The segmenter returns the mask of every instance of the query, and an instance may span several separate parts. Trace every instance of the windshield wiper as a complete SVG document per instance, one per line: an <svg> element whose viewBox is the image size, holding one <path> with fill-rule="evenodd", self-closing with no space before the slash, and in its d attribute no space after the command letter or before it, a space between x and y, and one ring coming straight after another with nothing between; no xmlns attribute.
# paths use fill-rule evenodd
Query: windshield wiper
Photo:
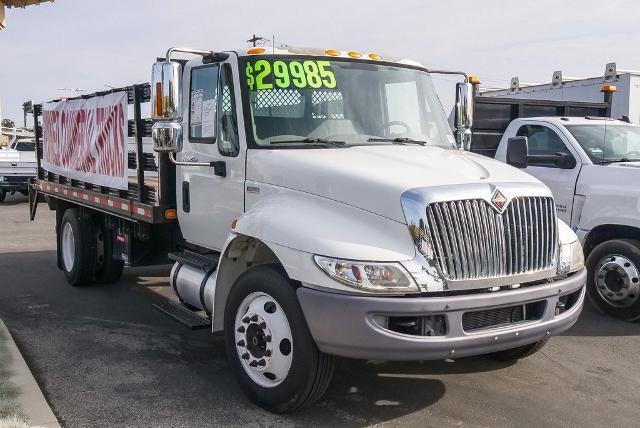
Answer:
<svg viewBox="0 0 640 428"><path fill-rule="evenodd" d="M373 142L391 142L394 144L416 144L422 146L429 144L425 141L415 140L410 138L404 137L398 137L396 138L370 138L366 141Z"/></svg>
<svg viewBox="0 0 640 428"><path fill-rule="evenodd" d="M343 147L346 143L343 141L337 141L329 140L321 138L310 138L308 137L303 139L283 140L270 141L269 145L270 144L298 144L300 143L313 145L327 147Z"/></svg>

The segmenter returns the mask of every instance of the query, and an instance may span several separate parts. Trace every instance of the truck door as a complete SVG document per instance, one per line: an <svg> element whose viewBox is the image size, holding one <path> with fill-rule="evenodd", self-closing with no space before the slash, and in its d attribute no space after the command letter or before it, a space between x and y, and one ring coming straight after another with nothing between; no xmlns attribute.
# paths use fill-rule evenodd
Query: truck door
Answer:
<svg viewBox="0 0 640 428"><path fill-rule="evenodd" d="M562 168L552 162L530 162L525 171L539 179L551 189L555 200L558 217L570 225L575 187L580 169L579 158L562 133L553 125L539 123L541 124L527 124L520 127L515 135L528 137L529 149L529 155L553 155L559 152L567 153L577 160L576 166L570 169Z"/></svg>
<svg viewBox="0 0 640 428"><path fill-rule="evenodd" d="M184 89L186 112L183 122L184 136L183 150L179 155L179 160L191 162L216 162L216 166L179 166L177 172L177 201L180 224L183 235L187 241L212 249L221 250L230 230L231 222L243 213L244 206L245 153L240 147L236 106L240 105L238 82L233 79L233 70L236 66L235 62L228 61L222 63L195 65L185 69Z"/></svg>

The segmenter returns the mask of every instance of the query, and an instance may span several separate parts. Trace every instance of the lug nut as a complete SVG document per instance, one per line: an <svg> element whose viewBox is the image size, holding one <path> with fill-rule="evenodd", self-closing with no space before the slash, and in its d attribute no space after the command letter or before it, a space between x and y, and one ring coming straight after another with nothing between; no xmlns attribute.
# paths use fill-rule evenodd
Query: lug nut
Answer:
<svg viewBox="0 0 640 428"><path fill-rule="evenodd" d="M250 319L249 317L244 317L242 320L243 323L249 323Z"/></svg>
<svg viewBox="0 0 640 428"><path fill-rule="evenodd" d="M245 332L245 328L244 326L240 326L237 330L238 333L243 333Z"/></svg>
<svg viewBox="0 0 640 428"><path fill-rule="evenodd" d="M271 350L266 350L264 353L264 354L266 357L270 357L272 354Z"/></svg>
<svg viewBox="0 0 640 428"><path fill-rule="evenodd" d="M266 321L265 323L264 321L260 323L259 326L261 329L265 329L267 325L266 326Z"/></svg>
<svg viewBox="0 0 640 428"><path fill-rule="evenodd" d="M258 362L256 360L252 360L249 364L250 367L254 367L254 368L258 366Z"/></svg>
<svg viewBox="0 0 640 428"><path fill-rule="evenodd" d="M266 335L264 339L267 343L271 342L272 338L270 335Z"/></svg>
<svg viewBox="0 0 640 428"><path fill-rule="evenodd" d="M262 366L262 367L266 366L266 361L264 359L260 359L257 363L258 366Z"/></svg>
<svg viewBox="0 0 640 428"><path fill-rule="evenodd" d="M258 316L254 314L254 315L250 317L250 320L253 322L257 322L258 320Z"/></svg>
<svg viewBox="0 0 640 428"><path fill-rule="evenodd" d="M244 353L241 357L242 359L247 360L250 358L250 354L248 353Z"/></svg>
<svg viewBox="0 0 640 428"><path fill-rule="evenodd" d="M239 340L241 341L237 342L237 346L241 347L245 347L245 341L243 340Z"/></svg>

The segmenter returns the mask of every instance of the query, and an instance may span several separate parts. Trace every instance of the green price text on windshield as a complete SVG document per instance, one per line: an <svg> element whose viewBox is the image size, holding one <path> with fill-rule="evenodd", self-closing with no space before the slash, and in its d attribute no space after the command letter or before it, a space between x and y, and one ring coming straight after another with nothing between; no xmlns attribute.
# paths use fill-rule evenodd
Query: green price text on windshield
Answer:
<svg viewBox="0 0 640 428"><path fill-rule="evenodd" d="M245 70L247 85L250 91L276 89L288 89L292 87L300 89L309 88L323 88L332 89L336 87L337 83L329 61L317 61L313 60L297 61L283 61L279 60L273 61L263 59L253 62L248 62Z"/></svg>

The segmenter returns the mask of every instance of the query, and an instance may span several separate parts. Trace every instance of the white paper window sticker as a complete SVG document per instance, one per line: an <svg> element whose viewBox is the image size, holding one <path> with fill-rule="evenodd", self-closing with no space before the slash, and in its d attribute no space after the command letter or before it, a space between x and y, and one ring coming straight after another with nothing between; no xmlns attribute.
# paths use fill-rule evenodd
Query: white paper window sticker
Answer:
<svg viewBox="0 0 640 428"><path fill-rule="evenodd" d="M204 91L201 89L191 91L191 99L190 114L191 126L197 126L202 124L203 97Z"/></svg>
<svg viewBox="0 0 640 428"><path fill-rule="evenodd" d="M202 102L202 138L211 138L215 136L215 131L216 109L217 106L216 99L210 99Z"/></svg>

